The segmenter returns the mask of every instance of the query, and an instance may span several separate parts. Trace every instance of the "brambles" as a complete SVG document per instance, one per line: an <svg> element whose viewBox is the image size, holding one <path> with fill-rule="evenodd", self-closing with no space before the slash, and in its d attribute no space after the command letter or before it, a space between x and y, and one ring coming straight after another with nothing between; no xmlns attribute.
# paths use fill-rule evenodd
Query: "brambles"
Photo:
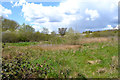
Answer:
<svg viewBox="0 0 120 80"><path fill-rule="evenodd" d="M38 77L44 78L52 73L50 72L54 70L52 68L48 63L47 65L44 61L44 63L40 63L32 64L31 62L27 61L27 58L29 58L29 57L25 58L24 56L26 55L22 56L19 56L18 58L18 56L13 59L9 60L11 59L6 60L5 61L3 57L2 68L2 79L11 79L18 78L16 79L25 78L35 78L33 77L40 78Z"/></svg>
<svg viewBox="0 0 120 80"><path fill-rule="evenodd" d="M71 70L69 69L65 69L64 71L60 69L60 71L56 71L53 67L52 64L50 64L46 63L46 59L45 61L41 63L37 62L36 63L32 63L27 59L30 58L26 55L18 55L12 59L4 59L3 57L2 66L2 73L1 71L2 75L2 79L4 80L5 79L20 79L24 78L28 79L31 78L68 78L70 74Z"/></svg>

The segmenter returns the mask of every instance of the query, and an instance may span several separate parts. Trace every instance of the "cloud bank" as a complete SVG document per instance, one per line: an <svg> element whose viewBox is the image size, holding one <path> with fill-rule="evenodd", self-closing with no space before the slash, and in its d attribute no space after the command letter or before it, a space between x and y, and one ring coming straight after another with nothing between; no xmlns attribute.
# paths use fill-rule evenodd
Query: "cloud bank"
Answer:
<svg viewBox="0 0 120 80"><path fill-rule="evenodd" d="M71 27L76 30L82 32L88 29L97 29L95 30L104 29L108 29L117 25L118 15L118 10L117 8L118 4L118 0L102 0L104 1L96 0L84 0L84 3L83 0L66 0L63 2L59 2L61 3L57 6L43 6L43 4L42 3L38 4L33 3L29 3L24 0L20 0L20 1L15 3L14 6L14 7L18 6L22 6L22 12L24 17L26 21L30 22L36 30L41 30L42 27L45 27L49 29L50 31L50 32L54 30L56 31L58 27L67 27L67 28ZM111 25L111 27L110 26L106 28L107 25Z"/></svg>

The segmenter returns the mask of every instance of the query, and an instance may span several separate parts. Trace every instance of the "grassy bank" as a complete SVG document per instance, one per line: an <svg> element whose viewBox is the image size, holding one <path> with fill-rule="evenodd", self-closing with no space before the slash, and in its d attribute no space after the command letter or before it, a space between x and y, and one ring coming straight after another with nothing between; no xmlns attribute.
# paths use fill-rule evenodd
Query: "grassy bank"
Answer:
<svg viewBox="0 0 120 80"><path fill-rule="evenodd" d="M118 44L117 39L110 39L101 41L96 39L92 39L90 37L88 42L87 41L86 43L84 39L82 44L82 41L78 46L74 45L67 45L67 47L66 48L63 44L61 49L59 45L49 46L52 48L50 49L47 49L48 46L41 47L39 42L37 43L24 43L24 46L23 43L6 43L6 47L3 50L3 58L4 64L3 71L4 77L7 76L14 76L18 74L19 76L23 77L36 78L40 77L45 78L49 78L53 77L60 78L101 78L117 78L118 76L118 71L117 73L118 67ZM6 73L6 70L4 70L9 68L5 65L9 65L10 66L8 71ZM18 65L18 60L20 65L19 67ZM25 67L24 69L24 65L29 65ZM27 70L24 72L22 72L22 70ZM11 67L9 63L13 64L12 65ZM53 48L55 48L56 46L56 49L51 49ZM89 42L90 40L91 40L91 42ZM26 45L30 44L29 45L29 46ZM33 71L33 72L31 71L32 69ZM13 72L13 73L11 72L12 70ZM97 40L95 41L92 40ZM14 72L17 71L19 72ZM18 77L17 75L16 78ZM16 64L15 62L16 60ZM16 67L17 65L17 69Z"/></svg>

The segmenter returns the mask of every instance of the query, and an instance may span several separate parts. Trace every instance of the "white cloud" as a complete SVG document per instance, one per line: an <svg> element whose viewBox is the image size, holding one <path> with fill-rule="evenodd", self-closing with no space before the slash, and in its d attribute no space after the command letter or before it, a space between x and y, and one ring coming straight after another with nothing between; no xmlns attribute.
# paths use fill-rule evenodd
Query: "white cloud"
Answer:
<svg viewBox="0 0 120 80"><path fill-rule="evenodd" d="M7 9L1 5L0 6L0 16L7 17L8 17L9 14L13 14L12 13L10 9Z"/></svg>
<svg viewBox="0 0 120 80"><path fill-rule="evenodd" d="M113 29L119 29L118 25Z"/></svg>
<svg viewBox="0 0 120 80"><path fill-rule="evenodd" d="M106 25L108 26L102 29L105 30L110 30L114 28L110 25Z"/></svg>
<svg viewBox="0 0 120 80"><path fill-rule="evenodd" d="M104 30L108 30L117 29L117 25L114 29L111 25L107 25L107 26L103 28L98 28L90 29L86 29L84 30L89 31L90 30L91 31Z"/></svg>
<svg viewBox="0 0 120 80"><path fill-rule="evenodd" d="M110 23L109 22L110 18L114 18L113 17L112 15L117 16L117 14L114 15L115 11L114 11L117 7L116 5L115 7L116 2L113 2L113 0L103 0L102 2L99 0L70 0L66 0L63 2L62 2L57 6L44 6L41 4L29 3L24 0L20 0L20 1L15 3L14 6L22 6L22 9L23 15L26 21L29 21L37 30L41 28L37 28L37 26L40 27L46 27L52 31L53 30L57 29L59 27L74 27L76 26L76 22L77 23L81 24L78 26L82 26L83 25L82 29L87 26L91 26L91 23L94 26L98 27L99 26L103 27ZM115 5L114 6L111 11L113 12L110 12L111 5L113 5ZM111 28L110 26L107 26L106 29ZM101 24L100 23L99 25L100 21L102 21ZM84 22L84 20L86 21L88 22ZM72 26L71 24L72 22Z"/></svg>
<svg viewBox="0 0 120 80"><path fill-rule="evenodd" d="M71 21L76 21L74 20L81 19L82 17L82 16L75 14L78 12L79 8L77 6L71 7L70 8L70 4L67 6L69 7L63 7L69 3L59 3L61 4L58 6L44 6L41 4L27 3L26 1L26 3L22 5L22 9L23 15L26 21L29 21L33 23L30 23L36 26L39 25L39 27L42 26L49 28L50 30L56 28L54 27L60 26L58 27L63 27L64 24L65 25L69 25ZM70 1L74 2L72 0ZM63 25L61 26L58 25Z"/></svg>
<svg viewBox="0 0 120 80"><path fill-rule="evenodd" d="M116 16L112 18L115 20L118 20L118 16Z"/></svg>
<svg viewBox="0 0 120 80"><path fill-rule="evenodd" d="M11 4L13 4L13 1L10 1Z"/></svg>
<svg viewBox="0 0 120 80"><path fill-rule="evenodd" d="M117 27L113 27L110 25L106 25L108 26L102 29L105 30L111 30L118 29L118 25L115 26Z"/></svg>
<svg viewBox="0 0 120 80"><path fill-rule="evenodd" d="M86 18L87 21L91 20L89 19L91 18Z"/></svg>
<svg viewBox="0 0 120 80"><path fill-rule="evenodd" d="M16 2L13 6L13 7L16 6L21 6L26 3L26 0L19 0L19 2Z"/></svg>
<svg viewBox="0 0 120 80"><path fill-rule="evenodd" d="M92 10L86 9L85 12L85 14L89 15L91 20L93 21L97 18L99 17L99 12L98 14L97 10Z"/></svg>

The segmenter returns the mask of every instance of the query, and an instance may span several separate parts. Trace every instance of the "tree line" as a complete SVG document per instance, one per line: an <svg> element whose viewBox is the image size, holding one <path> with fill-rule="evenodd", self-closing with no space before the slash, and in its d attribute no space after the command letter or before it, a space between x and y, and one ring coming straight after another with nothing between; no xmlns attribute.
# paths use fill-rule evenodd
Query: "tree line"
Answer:
<svg viewBox="0 0 120 80"><path fill-rule="evenodd" d="M37 41L48 41L55 38L59 38L60 35L63 36L67 33L66 32L67 28L59 28L58 31L59 35L58 33L57 35L55 31L52 31L50 35L49 33L48 35L49 31L48 29L43 27L43 30L41 32L37 31L37 33L35 30L32 26L28 25L27 26L24 22L22 25L20 25L15 21L3 18L2 25L2 42L12 42L10 43L17 42L22 42ZM73 32L72 28L71 27L69 31L70 31L72 30Z"/></svg>

